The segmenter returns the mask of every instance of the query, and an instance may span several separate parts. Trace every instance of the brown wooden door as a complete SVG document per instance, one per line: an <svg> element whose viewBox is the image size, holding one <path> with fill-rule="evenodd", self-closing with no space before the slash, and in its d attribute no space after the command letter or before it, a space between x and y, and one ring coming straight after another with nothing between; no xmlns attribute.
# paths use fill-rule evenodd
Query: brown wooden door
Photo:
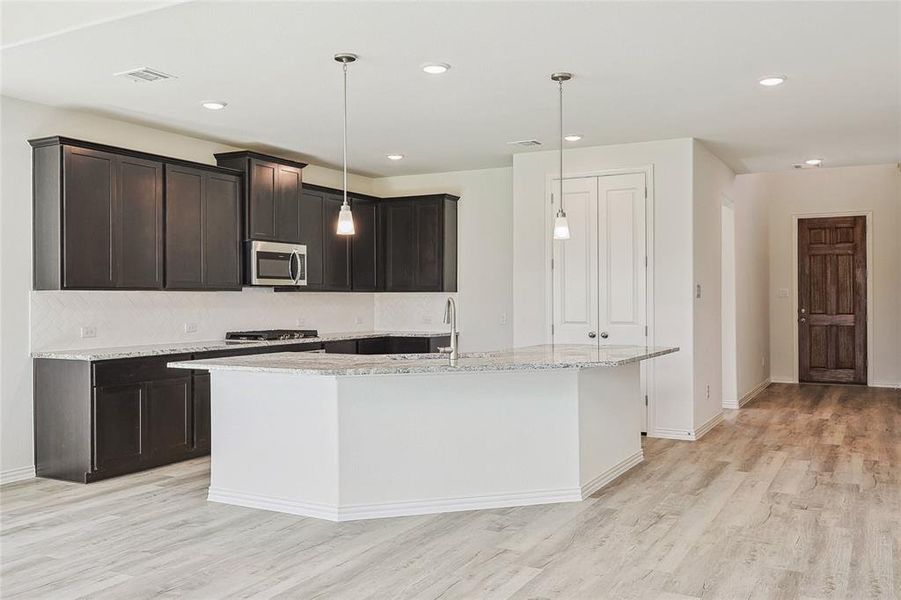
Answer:
<svg viewBox="0 0 901 600"><path fill-rule="evenodd" d="M799 333L799 379L803 382L816 382L867 383L866 326L866 247L865 216L801 219L798 223L799 289L798 315Z"/></svg>

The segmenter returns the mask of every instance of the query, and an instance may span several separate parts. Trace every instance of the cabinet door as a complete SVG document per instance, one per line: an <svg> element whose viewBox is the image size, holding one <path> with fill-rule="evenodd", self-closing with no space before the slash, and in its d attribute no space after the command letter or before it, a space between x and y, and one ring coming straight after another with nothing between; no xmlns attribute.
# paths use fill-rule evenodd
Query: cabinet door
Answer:
<svg viewBox="0 0 901 600"><path fill-rule="evenodd" d="M337 235L337 224L339 211L343 201L342 197L335 195L328 195L324 196L323 245L324 289L342 291L351 289L351 271L350 240L351 236Z"/></svg>
<svg viewBox="0 0 901 600"><path fill-rule="evenodd" d="M377 289L377 266L379 262L377 258L378 253L377 238L377 207L374 201L366 199L354 199L352 207L355 230L355 234L352 238L352 285L354 290L365 291L373 291Z"/></svg>
<svg viewBox="0 0 901 600"><path fill-rule="evenodd" d="M63 153L63 288L114 288L117 269L113 255L114 233L114 209L117 181L117 156L111 153L66 146Z"/></svg>
<svg viewBox="0 0 901 600"><path fill-rule="evenodd" d="M412 201L390 201L380 206L382 224L385 291L410 291L415 289L417 262L415 254L416 236L414 217L414 209Z"/></svg>
<svg viewBox="0 0 901 600"><path fill-rule="evenodd" d="M208 372L196 371L194 375L193 386L193 448L197 451L205 451L210 449L211 415L211 380Z"/></svg>
<svg viewBox="0 0 901 600"><path fill-rule="evenodd" d="M322 289L324 284L323 239L324 209L324 192L303 190L300 211L300 232L299 243L306 245L307 257L307 289Z"/></svg>
<svg viewBox="0 0 901 600"><path fill-rule="evenodd" d="M252 159L250 163L249 200L248 217L249 221L247 231L249 239L276 240L276 206L277 164Z"/></svg>
<svg viewBox="0 0 901 600"><path fill-rule="evenodd" d="M439 200L421 200L413 202L415 218L416 246L414 253L416 263L415 274L415 288L420 291L440 291L442 287L442 277L444 269L442 252L443 244L443 230L442 223L443 203Z"/></svg>
<svg viewBox="0 0 901 600"><path fill-rule="evenodd" d="M283 165L276 165L276 194L275 198L276 238L280 241L288 243L301 243L301 222L302 173L300 169Z"/></svg>
<svg viewBox="0 0 901 600"><path fill-rule="evenodd" d="M203 212L203 225L201 234L203 241L203 287L207 289L240 289L242 284L241 269L240 232L241 183L238 177L208 172L205 177L202 208Z"/></svg>
<svg viewBox="0 0 901 600"><path fill-rule="evenodd" d="M382 338L368 338L357 340L357 353L362 355L385 354L389 354L389 338L384 337Z"/></svg>
<svg viewBox="0 0 901 600"><path fill-rule="evenodd" d="M136 384L96 387L94 391L94 469L99 471L136 469L146 457L147 432L146 411L146 386L140 382Z"/></svg>
<svg viewBox="0 0 901 600"><path fill-rule="evenodd" d="M324 342L324 348L326 353L351 354L357 354L357 340L341 340L339 341Z"/></svg>
<svg viewBox="0 0 901 600"><path fill-rule="evenodd" d="M188 453L193 445L193 424L192 420L193 398L191 392L191 376L177 378L156 380L148 383L149 443L153 461L175 459Z"/></svg>
<svg viewBox="0 0 901 600"><path fill-rule="evenodd" d="M202 227L203 217L204 173L198 170L166 165L166 287L178 289L196 289L203 287L203 244Z"/></svg>
<svg viewBox="0 0 901 600"><path fill-rule="evenodd" d="M114 244L117 266L117 287L155 289L163 286L163 166L161 162L133 158L123 156L118 159L117 178L118 182L115 207L115 231Z"/></svg>

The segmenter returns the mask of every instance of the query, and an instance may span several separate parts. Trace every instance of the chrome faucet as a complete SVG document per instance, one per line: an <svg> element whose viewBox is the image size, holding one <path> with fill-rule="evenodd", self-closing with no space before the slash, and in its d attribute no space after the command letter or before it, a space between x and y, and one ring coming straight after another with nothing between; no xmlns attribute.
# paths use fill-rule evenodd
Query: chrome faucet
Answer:
<svg viewBox="0 0 901 600"><path fill-rule="evenodd" d="M448 297L445 308L444 319L444 323L451 326L450 337L450 347L440 347L438 351L444 354L448 354L451 364L455 363L459 356L458 349L458 335L456 317L456 306L453 297Z"/></svg>

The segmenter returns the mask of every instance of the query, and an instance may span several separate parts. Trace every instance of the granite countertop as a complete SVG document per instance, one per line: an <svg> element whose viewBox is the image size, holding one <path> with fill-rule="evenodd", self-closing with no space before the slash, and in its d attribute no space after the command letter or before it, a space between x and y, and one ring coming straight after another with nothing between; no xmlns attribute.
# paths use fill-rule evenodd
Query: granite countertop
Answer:
<svg viewBox="0 0 901 600"><path fill-rule="evenodd" d="M611 346L599 347L592 345L540 345L486 353L462 353L453 367L446 355L431 354L411 355L360 355L283 353L173 362L168 366L176 368L332 376L352 376L524 370L567 369L620 366L676 352L678 347Z"/></svg>
<svg viewBox="0 0 901 600"><path fill-rule="evenodd" d="M365 339L385 337L431 337L450 336L448 331L413 332L391 331L365 331L353 332L323 333L317 337L287 340L259 341L219 340L147 345L81 349L36 351L30 355L34 358L43 358L92 361L167 355L172 354L183 354L246 348L254 348L305 343L315 343L356 339Z"/></svg>

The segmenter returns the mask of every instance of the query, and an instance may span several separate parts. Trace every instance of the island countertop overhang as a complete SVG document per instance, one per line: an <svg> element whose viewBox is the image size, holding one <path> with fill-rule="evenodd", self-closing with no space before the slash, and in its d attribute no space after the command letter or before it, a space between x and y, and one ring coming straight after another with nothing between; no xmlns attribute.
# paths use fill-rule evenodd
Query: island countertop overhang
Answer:
<svg viewBox="0 0 901 600"><path fill-rule="evenodd" d="M231 371L329 376L354 376L506 371L564 369L583 369L603 367L617 367L677 352L679 347L601 346L576 344L540 345L483 353L463 353L453 365L445 355L372 355L281 353L174 362L168 364L172 368L195 369L214 371Z"/></svg>

